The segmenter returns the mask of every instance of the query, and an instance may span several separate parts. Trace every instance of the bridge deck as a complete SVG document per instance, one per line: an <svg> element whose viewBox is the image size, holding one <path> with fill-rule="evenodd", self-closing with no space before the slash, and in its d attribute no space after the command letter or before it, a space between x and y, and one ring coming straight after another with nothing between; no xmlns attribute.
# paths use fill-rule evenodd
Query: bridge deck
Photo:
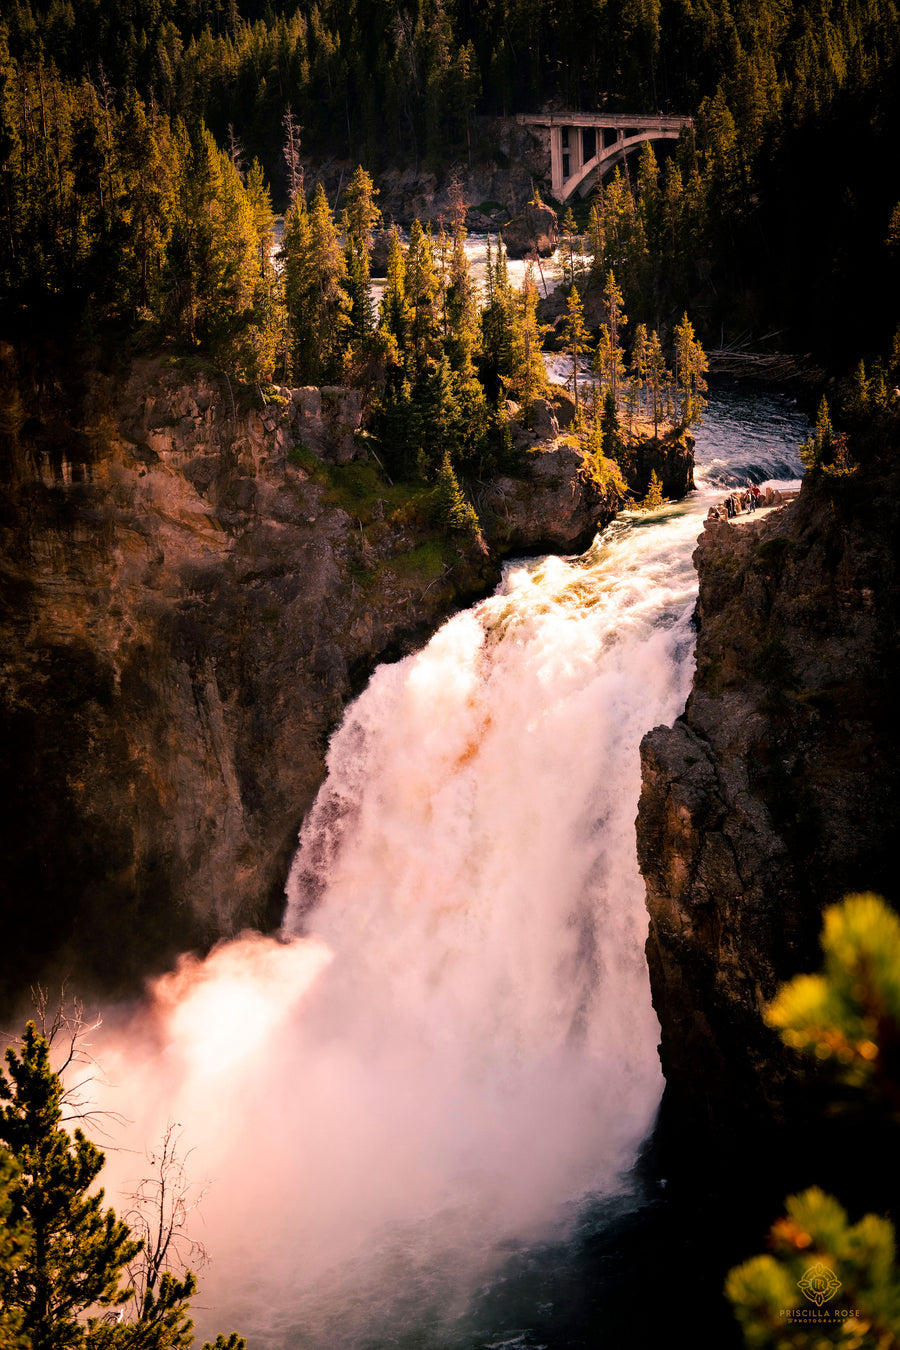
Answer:
<svg viewBox="0 0 900 1350"><path fill-rule="evenodd" d="M543 114L518 114L516 120L523 125L590 127L617 129L639 128L649 130L678 130L693 123L690 117L655 114L621 114L560 112Z"/></svg>

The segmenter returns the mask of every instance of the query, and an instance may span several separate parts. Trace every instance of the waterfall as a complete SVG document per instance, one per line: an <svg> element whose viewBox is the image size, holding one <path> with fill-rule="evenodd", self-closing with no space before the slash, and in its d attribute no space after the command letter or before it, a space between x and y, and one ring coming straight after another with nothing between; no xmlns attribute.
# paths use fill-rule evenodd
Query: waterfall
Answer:
<svg viewBox="0 0 900 1350"><path fill-rule="evenodd" d="M195 1317L203 1336L237 1328L255 1349L340 1350L385 1344L450 1345L448 1328L516 1246L563 1235L580 1201L627 1191L629 1170L653 1120L662 1087L643 948L647 925L634 841L641 736L682 711L692 675L695 578L691 557L707 498L612 524L582 558L512 562L496 595L449 620L422 651L378 670L331 740L326 781L303 826L288 884L285 926L278 941L249 935L158 980L141 1027L147 1054L137 1053L135 1025L108 1071L144 1109L135 1137L153 1140L167 1119L181 1120L194 1155L189 1169L214 1183L204 1203L205 1239L216 1260L202 1275Z"/></svg>

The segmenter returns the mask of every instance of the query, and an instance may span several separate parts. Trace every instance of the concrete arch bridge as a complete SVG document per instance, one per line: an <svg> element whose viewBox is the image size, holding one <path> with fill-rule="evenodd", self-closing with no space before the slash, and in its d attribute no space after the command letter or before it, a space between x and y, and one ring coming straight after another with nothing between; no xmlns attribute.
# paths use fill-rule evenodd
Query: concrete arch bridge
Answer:
<svg viewBox="0 0 900 1350"><path fill-rule="evenodd" d="M677 140L683 128L693 126L690 117L561 112L549 114L518 114L517 122L549 129L552 192L558 201L564 202L576 195L584 196L601 176L625 158L629 151L644 141Z"/></svg>

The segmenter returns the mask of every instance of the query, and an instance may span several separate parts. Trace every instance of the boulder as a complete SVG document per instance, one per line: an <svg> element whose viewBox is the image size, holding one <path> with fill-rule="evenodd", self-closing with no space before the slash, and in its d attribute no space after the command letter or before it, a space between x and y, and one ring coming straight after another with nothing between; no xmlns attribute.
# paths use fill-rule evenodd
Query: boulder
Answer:
<svg viewBox="0 0 900 1350"><path fill-rule="evenodd" d="M509 222L503 232L507 253L510 258L524 258L534 250L541 256L546 257L551 255L557 247L559 238L556 212L549 206L532 202L527 204L522 213Z"/></svg>

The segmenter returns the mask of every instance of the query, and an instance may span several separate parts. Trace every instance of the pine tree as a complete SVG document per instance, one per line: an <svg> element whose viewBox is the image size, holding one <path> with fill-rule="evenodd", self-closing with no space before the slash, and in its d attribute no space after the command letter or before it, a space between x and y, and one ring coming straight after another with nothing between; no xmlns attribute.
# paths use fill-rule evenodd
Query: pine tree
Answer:
<svg viewBox="0 0 900 1350"><path fill-rule="evenodd" d="M787 1213L771 1227L768 1253L754 1257L729 1272L725 1291L743 1327L748 1346L815 1350L824 1345L895 1346L900 1335L900 1270L897 1265L894 1225L880 1215L868 1214L851 1226L847 1213L835 1198L814 1187L787 1199ZM799 975L780 988L764 1016L789 1047L812 1056L819 1066L826 1066L860 1100L885 1103L896 1113L900 1098L896 1048L900 1040L900 920L880 897L870 894L851 895L825 911L822 938L825 966L820 973ZM834 1327L804 1322L803 1314L788 1321L793 1308L809 1309L817 1294L837 1319Z"/></svg>
<svg viewBox="0 0 900 1350"><path fill-rule="evenodd" d="M13 1300L13 1293L15 1273L27 1256L29 1245L29 1233L25 1216L17 1212L11 1189L18 1176L18 1169L9 1153L0 1147L0 1344L7 1350L28 1350L23 1329L25 1310Z"/></svg>
<svg viewBox="0 0 900 1350"><path fill-rule="evenodd" d="M460 211L453 222L453 234L444 305L447 333L445 349L452 368L466 379L471 379L474 374L475 360L480 354L480 325L477 287L472 274L465 247L466 230L464 220L464 213Z"/></svg>
<svg viewBox="0 0 900 1350"><path fill-rule="evenodd" d="M308 208L301 194L296 197L286 220L281 250L285 260L285 300L288 316L290 346L294 378L304 384L318 384L332 382L339 377L350 331L350 299L347 289L347 266L324 189L319 183Z"/></svg>
<svg viewBox="0 0 900 1350"><path fill-rule="evenodd" d="M651 474L647 491L641 503L641 510L650 511L658 509L668 501L662 494L662 483L654 469Z"/></svg>
<svg viewBox="0 0 900 1350"><path fill-rule="evenodd" d="M641 395L647 380L650 355L649 342L645 325L641 323L636 325L632 342L629 368L631 380L636 392L636 408L640 415L642 402Z"/></svg>
<svg viewBox="0 0 900 1350"><path fill-rule="evenodd" d="M708 368L708 361L700 343L696 339L693 327L685 313L681 322L675 329L675 379L680 405L680 421L683 429L700 422L706 402L702 395L706 389L705 374Z"/></svg>
<svg viewBox="0 0 900 1350"><path fill-rule="evenodd" d="M104 1156L78 1127L70 1135L64 1127L62 1082L51 1066L49 1041L29 1021L18 1053L13 1047L6 1051L7 1074L0 1070L0 1255L0 1334L3 1350L88 1350L186 1350L194 1343L188 1301L196 1289L196 1279L189 1270L181 1280L167 1271L147 1287L135 1320L98 1317L99 1309L124 1308L134 1291L123 1283L129 1263L139 1257L144 1243L133 1240L127 1224L118 1220L112 1209L103 1209L104 1191L90 1192L104 1164ZM244 1350L244 1340L234 1334L216 1339L219 1350Z"/></svg>
<svg viewBox="0 0 900 1350"><path fill-rule="evenodd" d="M441 349L438 299L441 287L435 266L430 237L423 229L419 221L415 220L411 226L406 261L406 295L410 310L410 328L409 333L413 369L417 378L424 376L429 361L438 359Z"/></svg>
<svg viewBox="0 0 900 1350"><path fill-rule="evenodd" d="M536 399L546 395L548 388L548 379L543 357L543 336L549 329L539 323L537 311L538 295L530 263L526 269L520 292L519 301L513 312L513 322L510 336L511 354L508 387L511 394L521 405L527 419Z"/></svg>
<svg viewBox="0 0 900 1350"><path fill-rule="evenodd" d="M103 1210L103 1191L87 1195L104 1163L104 1157L78 1128L71 1138L62 1127L62 1084L51 1069L48 1044L30 1021L26 1029L20 1056L12 1047L6 1053L8 1077L0 1071L0 1142L16 1160L20 1171L9 1187L14 1220L27 1220L26 1254L6 1278L7 1311L22 1311L25 1333L33 1350L59 1350L84 1344L85 1332L78 1316L91 1307L117 1307L127 1300L130 1291L119 1284L125 1268L140 1248L112 1210Z"/></svg>
<svg viewBox="0 0 900 1350"><path fill-rule="evenodd" d="M564 215L562 223L563 239L560 250L563 284L575 285L574 240L576 228L575 218L569 206Z"/></svg>
<svg viewBox="0 0 900 1350"><path fill-rule="evenodd" d="M622 454L622 448L621 429L619 420L617 403L611 389L607 389L603 399L603 409L601 419L602 433L607 452L618 460Z"/></svg>
<svg viewBox="0 0 900 1350"><path fill-rule="evenodd" d="M386 281L380 306L380 329L395 340L401 359L408 353L412 315L406 292L406 265L397 227L393 226L390 237Z"/></svg>
<svg viewBox="0 0 900 1350"><path fill-rule="evenodd" d="M806 469L818 469L829 466L834 458L835 439L827 400L823 397L820 403L815 430L809 439L799 447L800 459Z"/></svg>
<svg viewBox="0 0 900 1350"><path fill-rule="evenodd" d="M418 457L418 468L422 477L431 478L446 454L451 460L458 459L462 445L463 422L458 392L447 358L443 357L418 379L413 389L413 396L420 414L423 431Z"/></svg>
<svg viewBox="0 0 900 1350"><path fill-rule="evenodd" d="M477 514L462 492L452 466L449 451L445 451L441 462L436 490L438 519L453 532L465 535L474 539L481 540L481 532Z"/></svg>
<svg viewBox="0 0 900 1350"><path fill-rule="evenodd" d="M304 172L300 157L301 142L300 137L301 128L289 105L283 114L282 124L284 136L283 147L283 157L286 165L288 184L288 201L290 206L303 191L303 180Z"/></svg>
<svg viewBox="0 0 900 1350"><path fill-rule="evenodd" d="M566 350L572 358L573 368L573 390L577 417L579 405L578 382L578 356L591 350L589 334L585 324L583 304L577 288L573 286L568 297L566 316L563 328L563 342Z"/></svg>
<svg viewBox="0 0 900 1350"><path fill-rule="evenodd" d="M168 127L164 119L148 117L144 105L135 93L127 101L116 130L117 156L121 174L122 212L124 243L122 261L124 298L136 308L157 307L166 245L171 229L174 209L173 188L166 161L172 153L169 143Z"/></svg>
<svg viewBox="0 0 900 1350"><path fill-rule="evenodd" d="M374 317L370 288L371 250L374 230L381 223L381 214L374 201L378 193L369 174L359 165L347 189L343 219L348 280L347 288L351 303L350 322L352 337L357 340L365 337L373 329Z"/></svg>
<svg viewBox="0 0 900 1350"><path fill-rule="evenodd" d="M496 259L488 236L484 290L484 305L481 312L481 377L491 401L496 403L500 398L503 381L511 375L513 361L512 350L516 303L515 293L509 281L506 255L501 236L498 240Z"/></svg>
<svg viewBox="0 0 900 1350"><path fill-rule="evenodd" d="M864 418L869 409L871 396L870 382L867 376L864 362L861 358L854 372L851 393L847 410L852 419L860 420Z"/></svg>
<svg viewBox="0 0 900 1350"><path fill-rule="evenodd" d="M606 382L618 404L620 383L624 373L624 357L620 341L621 330L627 323L627 317L624 312L622 292L617 283L614 272L611 268L607 273L603 293L608 317L609 337L609 351L607 359Z"/></svg>

